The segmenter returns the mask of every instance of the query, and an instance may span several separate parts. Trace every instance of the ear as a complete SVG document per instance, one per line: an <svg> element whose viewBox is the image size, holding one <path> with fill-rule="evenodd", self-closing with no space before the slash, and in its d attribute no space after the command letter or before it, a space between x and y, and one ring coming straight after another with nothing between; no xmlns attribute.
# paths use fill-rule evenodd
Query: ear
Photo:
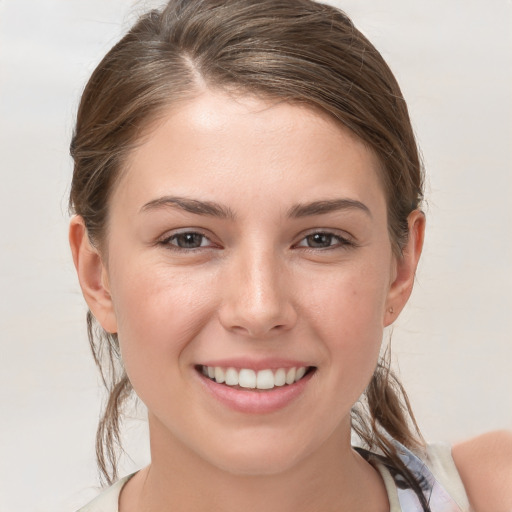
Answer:
<svg viewBox="0 0 512 512"><path fill-rule="evenodd" d="M394 263L393 280L389 289L384 317L384 326L388 326L396 319L408 300L412 291L416 272L423 245L425 229L425 215L419 210L414 210L409 214L408 219L409 238L406 245L402 251L402 255L394 258Z"/></svg>
<svg viewBox="0 0 512 512"><path fill-rule="evenodd" d="M110 294L107 270L97 249L91 244L83 218L79 216L75 216L70 220L69 235L69 241L75 266L82 292L91 312L105 330L110 333L117 333L117 324L111 295Z"/></svg>

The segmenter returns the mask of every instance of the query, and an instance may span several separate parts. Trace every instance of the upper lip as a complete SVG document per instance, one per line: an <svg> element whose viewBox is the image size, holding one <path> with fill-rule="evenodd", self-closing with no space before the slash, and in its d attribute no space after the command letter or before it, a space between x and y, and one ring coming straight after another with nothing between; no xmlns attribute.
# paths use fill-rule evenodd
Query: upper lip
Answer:
<svg viewBox="0 0 512 512"><path fill-rule="evenodd" d="M198 366L216 367L242 369L251 369L255 371L270 369L276 370L280 368L309 367L312 365L303 361L281 358L266 358L262 359L246 358L228 358L224 359L219 359L202 361Z"/></svg>

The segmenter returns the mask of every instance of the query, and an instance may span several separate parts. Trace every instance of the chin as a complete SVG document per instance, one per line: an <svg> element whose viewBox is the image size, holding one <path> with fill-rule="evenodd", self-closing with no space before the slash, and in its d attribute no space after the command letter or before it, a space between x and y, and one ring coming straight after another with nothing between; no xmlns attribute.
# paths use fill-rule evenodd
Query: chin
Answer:
<svg viewBox="0 0 512 512"><path fill-rule="evenodd" d="M269 454L260 452L257 456L238 456L224 457L222 461L217 461L216 464L218 468L228 473L241 476L273 476L287 472L297 464L299 458L284 454L280 456L274 452L271 457Z"/></svg>
<svg viewBox="0 0 512 512"><path fill-rule="evenodd" d="M314 447L308 448L301 443L285 442L287 441L278 437L277 439L261 438L261 443L256 442L240 443L230 443L229 447L219 447L216 456L212 457L210 452L208 459L210 463L222 470L234 475L249 476L271 476L287 472L297 465L313 451Z"/></svg>

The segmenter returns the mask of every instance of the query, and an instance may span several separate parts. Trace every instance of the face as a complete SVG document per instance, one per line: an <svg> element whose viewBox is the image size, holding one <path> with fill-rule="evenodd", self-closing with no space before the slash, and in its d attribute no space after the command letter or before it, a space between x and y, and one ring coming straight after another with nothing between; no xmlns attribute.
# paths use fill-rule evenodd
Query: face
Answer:
<svg viewBox="0 0 512 512"><path fill-rule="evenodd" d="M260 474L281 471L350 439L350 410L368 383L378 360L383 327L392 320L389 309L401 309L397 281L401 266L394 258L388 234L385 197L379 178L379 163L370 150L327 117L308 108L245 97L234 98L220 93L204 92L197 98L168 112L133 152L111 198L106 253L101 280L106 299L100 303L88 302L96 317L107 330L118 333L124 363L134 389L148 408L153 445L179 446L194 457L235 473Z"/></svg>

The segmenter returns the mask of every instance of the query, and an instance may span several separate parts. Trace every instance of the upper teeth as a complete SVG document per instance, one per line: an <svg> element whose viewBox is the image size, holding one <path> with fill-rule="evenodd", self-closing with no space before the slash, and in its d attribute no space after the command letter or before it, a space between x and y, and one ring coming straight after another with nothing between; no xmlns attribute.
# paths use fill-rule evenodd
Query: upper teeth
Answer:
<svg viewBox="0 0 512 512"><path fill-rule="evenodd" d="M202 366L202 373L218 383L222 383L231 386L239 386L244 388L265 390L280 386L288 385L298 381L306 374L307 367L280 368L276 370L266 369L255 371L251 369L241 369L218 367Z"/></svg>

